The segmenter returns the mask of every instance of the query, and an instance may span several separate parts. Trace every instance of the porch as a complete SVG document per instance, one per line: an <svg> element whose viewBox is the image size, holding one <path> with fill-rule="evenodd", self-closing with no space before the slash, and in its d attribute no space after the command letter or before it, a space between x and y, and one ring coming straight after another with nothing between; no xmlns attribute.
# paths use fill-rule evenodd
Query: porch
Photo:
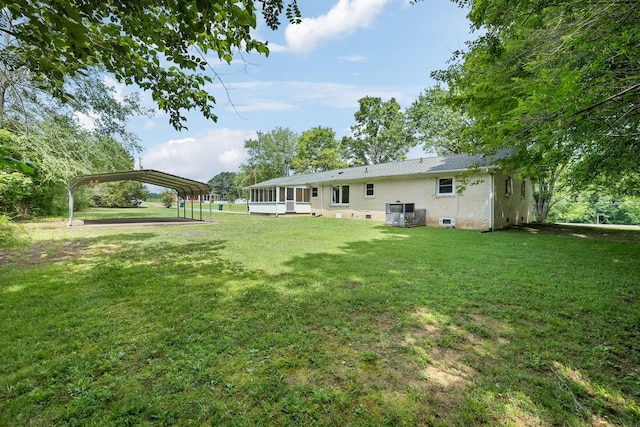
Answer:
<svg viewBox="0 0 640 427"><path fill-rule="evenodd" d="M249 207L249 213L277 215L284 214L311 214L310 192L309 188L301 186L284 187L274 186L275 187L252 188L250 192Z"/></svg>

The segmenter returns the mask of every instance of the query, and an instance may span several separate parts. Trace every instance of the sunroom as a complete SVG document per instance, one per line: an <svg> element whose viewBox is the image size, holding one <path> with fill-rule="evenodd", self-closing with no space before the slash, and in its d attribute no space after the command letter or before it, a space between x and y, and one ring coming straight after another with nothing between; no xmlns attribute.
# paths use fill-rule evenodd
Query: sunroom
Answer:
<svg viewBox="0 0 640 427"><path fill-rule="evenodd" d="M263 187L250 187L249 203L248 204L250 213L256 213L277 215L282 214L311 214L310 189L305 186L265 186Z"/></svg>

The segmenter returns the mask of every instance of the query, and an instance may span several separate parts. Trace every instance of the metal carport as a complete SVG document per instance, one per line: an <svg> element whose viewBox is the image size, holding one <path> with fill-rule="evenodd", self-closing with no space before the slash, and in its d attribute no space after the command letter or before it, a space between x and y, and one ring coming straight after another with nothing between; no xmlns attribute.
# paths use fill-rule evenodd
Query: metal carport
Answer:
<svg viewBox="0 0 640 427"><path fill-rule="evenodd" d="M81 185L88 185L93 186L102 183L127 180L131 180L172 189L177 193L178 199L181 197L186 202L186 196L192 196L209 195L209 218L211 221L211 190L208 184L196 181L170 174L149 169L145 170L135 170L77 176L70 181L69 186L69 226L72 226L73 216L73 191ZM200 220L202 220L202 202L200 199ZM183 206L184 217L186 218L186 203ZM180 207L178 202L178 218L180 215ZM193 199L191 211L193 220Z"/></svg>

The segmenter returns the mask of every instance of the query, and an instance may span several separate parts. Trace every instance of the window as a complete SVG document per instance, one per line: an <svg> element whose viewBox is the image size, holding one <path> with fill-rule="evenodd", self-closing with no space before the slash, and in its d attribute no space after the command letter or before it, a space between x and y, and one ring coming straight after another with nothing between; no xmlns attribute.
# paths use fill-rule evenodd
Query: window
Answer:
<svg viewBox="0 0 640 427"><path fill-rule="evenodd" d="M296 188L296 201L301 202L309 202L309 189L305 188Z"/></svg>
<svg viewBox="0 0 640 427"><path fill-rule="evenodd" d="M318 196L318 187L312 187L311 192L311 197L313 198L317 198Z"/></svg>
<svg viewBox="0 0 640 427"><path fill-rule="evenodd" d="M437 194L440 195L453 195L454 193L454 179L452 178L440 178L437 180L438 184L437 189Z"/></svg>
<svg viewBox="0 0 640 427"><path fill-rule="evenodd" d="M373 197L375 196L374 185L373 183L368 183L366 184L365 185L365 197Z"/></svg>
<svg viewBox="0 0 640 427"><path fill-rule="evenodd" d="M511 177L507 177L505 181L505 197L510 197L512 194L512 179Z"/></svg>
<svg viewBox="0 0 640 427"><path fill-rule="evenodd" d="M253 189L251 191L251 202L272 202L276 201L275 196L276 191L274 187L269 188Z"/></svg>
<svg viewBox="0 0 640 427"><path fill-rule="evenodd" d="M521 183L520 190L520 196L521 198L525 198L526 196L526 181L523 180Z"/></svg>
<svg viewBox="0 0 640 427"><path fill-rule="evenodd" d="M332 204L349 204L349 186L332 186Z"/></svg>

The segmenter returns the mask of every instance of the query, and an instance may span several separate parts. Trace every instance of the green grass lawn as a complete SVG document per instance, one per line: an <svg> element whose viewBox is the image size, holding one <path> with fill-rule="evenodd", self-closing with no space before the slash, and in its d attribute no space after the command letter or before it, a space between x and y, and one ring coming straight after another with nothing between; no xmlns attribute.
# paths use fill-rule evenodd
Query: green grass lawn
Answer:
<svg viewBox="0 0 640 427"><path fill-rule="evenodd" d="M332 425L403 425L466 426L470 425L575 426L640 425L640 232L551 228L483 233L472 231L427 228L397 229L373 222L304 217L273 217L216 214L213 223L178 226L114 227L68 227L56 222L25 225L31 241L22 251L0 251L0 425Z"/></svg>

